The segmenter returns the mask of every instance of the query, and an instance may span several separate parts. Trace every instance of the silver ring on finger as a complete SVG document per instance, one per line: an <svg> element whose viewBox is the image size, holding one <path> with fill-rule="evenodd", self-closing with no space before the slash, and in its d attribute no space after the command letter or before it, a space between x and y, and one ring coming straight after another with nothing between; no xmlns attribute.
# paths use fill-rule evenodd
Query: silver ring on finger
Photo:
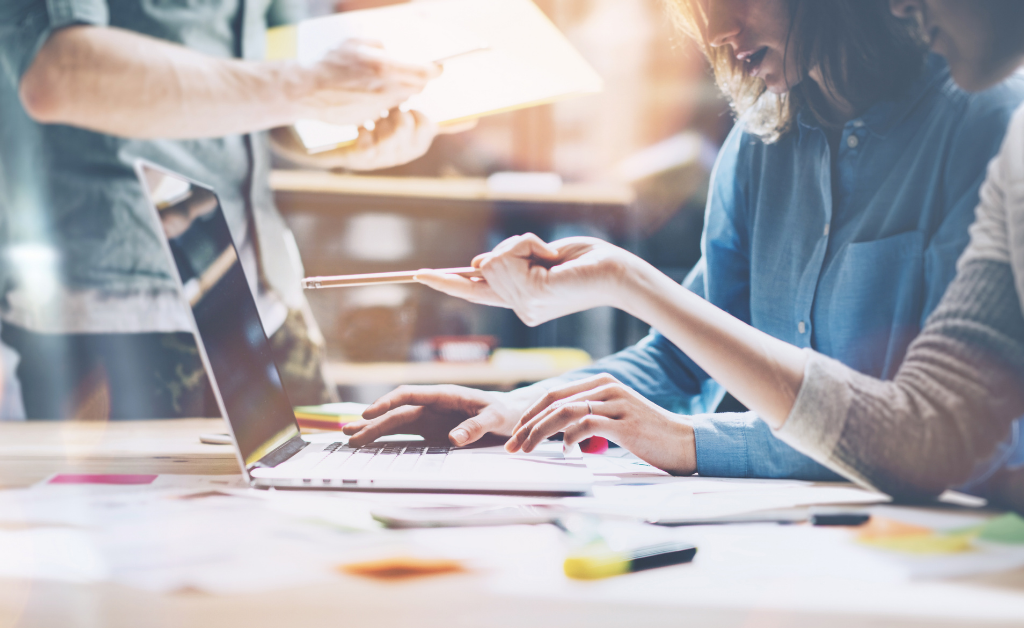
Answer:
<svg viewBox="0 0 1024 628"><path fill-rule="evenodd" d="M594 414L591 403L588 399L585 404L587 404L588 414L592 415Z"/></svg>

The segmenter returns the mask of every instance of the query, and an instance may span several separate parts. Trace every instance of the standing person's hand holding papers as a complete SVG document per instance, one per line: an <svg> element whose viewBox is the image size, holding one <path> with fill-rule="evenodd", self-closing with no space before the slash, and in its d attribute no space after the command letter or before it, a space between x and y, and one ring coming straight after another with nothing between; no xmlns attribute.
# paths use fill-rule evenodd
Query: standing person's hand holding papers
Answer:
<svg viewBox="0 0 1024 628"><path fill-rule="evenodd" d="M326 54L322 59L311 66L296 71L295 117L309 117L336 124L350 124L354 121L364 122L377 120L385 112L397 107L422 90L430 80L441 75L441 66L435 63L418 63L399 59L389 54L376 42L361 40L347 40Z"/></svg>
<svg viewBox="0 0 1024 628"><path fill-rule="evenodd" d="M325 164L367 169L398 165L424 154L436 132L435 125L419 114L397 112L397 107L441 74L440 65L399 60L371 42L348 40L314 63L274 62L215 57L166 41L117 27L75 26L57 30L45 43L21 80L20 93L27 112L38 122L75 126L115 136L142 139L199 139L249 133L289 125L302 118L361 125L376 120L390 110L396 111L395 120L368 134L344 153L344 164Z"/></svg>
<svg viewBox="0 0 1024 628"><path fill-rule="evenodd" d="M403 61L387 54L377 41L347 40L306 71L304 79L310 85L300 90L304 95L296 104L304 111L297 118L308 118L336 124L361 123L358 139L351 145L325 152L311 154L295 140L290 131L284 128L276 129L272 136L274 147L277 152L298 165L319 168L340 168L352 170L376 170L406 163L421 156L428 150L439 130L436 124L420 112L403 110L398 107L424 88L428 82L441 74L441 65L434 63L419 64ZM446 131L457 132L467 129L460 126Z"/></svg>

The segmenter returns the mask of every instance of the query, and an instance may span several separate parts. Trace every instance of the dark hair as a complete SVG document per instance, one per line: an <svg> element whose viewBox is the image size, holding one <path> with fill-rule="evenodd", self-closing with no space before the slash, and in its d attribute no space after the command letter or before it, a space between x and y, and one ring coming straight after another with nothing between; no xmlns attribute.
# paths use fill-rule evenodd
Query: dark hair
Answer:
<svg viewBox="0 0 1024 628"><path fill-rule="evenodd" d="M744 119L747 130L773 142L792 128L796 114L804 107L825 127L841 126L826 102L822 89L832 92L861 110L880 100L896 98L921 72L927 48L916 22L895 17L890 11L889 0L787 0L790 22L789 37L804 79L785 94L770 93L761 79L750 77L729 47L713 48L707 38L707 16L699 0L669 0L676 20L683 31L700 45L712 66L718 85L729 99L736 114ZM809 78L810 71L817 68L824 82L822 87Z"/></svg>

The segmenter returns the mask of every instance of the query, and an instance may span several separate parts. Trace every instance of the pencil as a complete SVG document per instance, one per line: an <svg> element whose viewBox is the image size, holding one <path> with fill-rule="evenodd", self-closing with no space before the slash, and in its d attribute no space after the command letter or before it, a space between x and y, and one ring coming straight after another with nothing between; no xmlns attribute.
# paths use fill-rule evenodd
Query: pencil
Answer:
<svg viewBox="0 0 1024 628"><path fill-rule="evenodd" d="M406 283L415 283L415 276L424 272L429 272L459 275L463 277L482 277L478 269L471 267L435 269L425 269L417 271L408 271L329 276L309 277L302 280L303 287L310 290L340 287L350 287L385 284Z"/></svg>

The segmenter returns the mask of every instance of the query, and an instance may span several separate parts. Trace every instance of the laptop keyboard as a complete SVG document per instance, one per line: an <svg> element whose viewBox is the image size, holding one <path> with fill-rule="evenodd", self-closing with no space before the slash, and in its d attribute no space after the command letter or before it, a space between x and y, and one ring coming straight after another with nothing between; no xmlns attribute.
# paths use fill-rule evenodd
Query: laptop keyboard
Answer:
<svg viewBox="0 0 1024 628"><path fill-rule="evenodd" d="M428 475L439 471L452 448L447 446L410 445L391 443L373 443L353 448L344 443L338 442L328 445L324 450L325 456L313 467L318 472L338 473L346 475L356 474L374 476L414 473L418 475Z"/></svg>

